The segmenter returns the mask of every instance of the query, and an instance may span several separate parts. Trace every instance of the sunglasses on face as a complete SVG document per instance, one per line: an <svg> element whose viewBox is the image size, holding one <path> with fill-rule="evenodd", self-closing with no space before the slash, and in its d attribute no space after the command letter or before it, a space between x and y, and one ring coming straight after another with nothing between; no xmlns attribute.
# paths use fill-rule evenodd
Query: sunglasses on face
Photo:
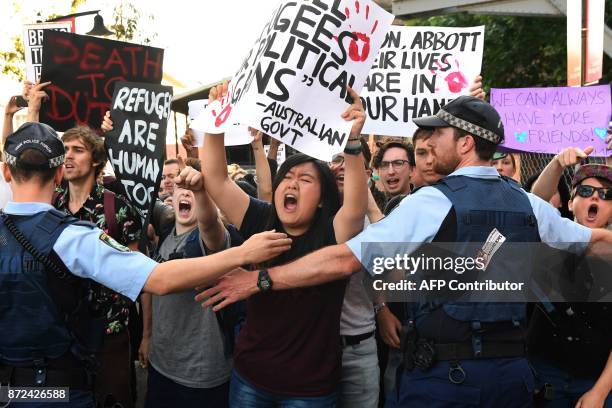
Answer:
<svg viewBox="0 0 612 408"><path fill-rule="evenodd" d="M576 195L584 198L588 198L592 196L596 190L600 199L605 200L612 200L612 188L598 188L593 186L587 185L579 185L576 189Z"/></svg>

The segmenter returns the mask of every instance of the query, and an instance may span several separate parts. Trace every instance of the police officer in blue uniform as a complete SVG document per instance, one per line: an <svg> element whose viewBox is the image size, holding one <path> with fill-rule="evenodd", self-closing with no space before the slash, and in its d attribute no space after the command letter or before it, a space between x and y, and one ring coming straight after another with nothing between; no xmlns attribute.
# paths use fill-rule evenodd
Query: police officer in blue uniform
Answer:
<svg viewBox="0 0 612 408"><path fill-rule="evenodd" d="M236 273L200 295L205 305L217 304L216 309L261 291L286 289L298 286L310 286L345 277L358 270L362 264L369 269L372 265L373 250L362 253L362 243L405 243L402 247L418 248L422 243L453 242L459 247L470 242L484 243L495 228L508 242L543 242L560 249L582 252L589 242L612 242L612 232L599 229L592 230L561 217L552 206L535 196L524 192L514 181L501 177L490 164L497 145L503 141L504 131L499 115L491 105L474 97L462 96L449 103L434 116L415 120L418 126L433 129L433 134L428 141L435 157L435 172L449 175L435 185L424 187L404 199L388 217L372 225L346 244L327 247L287 265L262 270L259 274ZM421 306L412 326L413 347L409 352L395 391L389 395L386 405L408 407L507 407L530 406L533 389L533 377L526 360L521 325L525 312L525 304L463 303L445 301ZM499 266L508 265L504 259L495 259ZM390 255L392 246L388 244L385 252Z"/></svg>
<svg viewBox="0 0 612 408"><path fill-rule="evenodd" d="M289 241L284 234L264 233L240 246L203 258L172 261L160 264L119 244L92 224L81 222L55 209L50 205L55 187L61 182L65 147L53 129L44 124L26 123L7 138L4 148L3 178L12 185L13 201L7 204L0 218L0 385L13 387L69 387L69 403L27 403L18 406L94 407L91 385L95 379L95 361L92 357L103 337L103 319L88 300L90 293L87 281L94 280L134 300L142 291L162 295L198 286L216 278L240 265L261 262L277 255L288 248Z"/></svg>

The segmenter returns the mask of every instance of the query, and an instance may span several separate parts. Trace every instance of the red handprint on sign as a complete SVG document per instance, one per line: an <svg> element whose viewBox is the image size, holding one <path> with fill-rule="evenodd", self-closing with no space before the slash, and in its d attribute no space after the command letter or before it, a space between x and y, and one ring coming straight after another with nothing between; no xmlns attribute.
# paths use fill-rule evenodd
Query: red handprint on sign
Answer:
<svg viewBox="0 0 612 408"><path fill-rule="evenodd" d="M373 24L369 34L355 31L351 32L358 38L356 40L352 39L349 45L349 56L351 60L358 62L363 62L367 60L370 52L370 36L376 31L378 24L378 19ZM363 15L365 23L369 23L369 17L370 9L369 5L366 5L364 13L361 13L359 0L355 0L354 4L355 10L354 19L357 19L359 15ZM351 13L349 7L345 7L345 14L347 19L351 20ZM362 25L363 21L359 21L360 25ZM349 28L353 28L351 24L349 24Z"/></svg>
<svg viewBox="0 0 612 408"><path fill-rule="evenodd" d="M215 120L215 127L219 127L223 125L228 119L232 109L232 105L230 103L229 93L221 99L218 103L219 107L211 106L211 112ZM217 114L217 110L219 110L219 114ZM216 101L212 103L215 104Z"/></svg>
<svg viewBox="0 0 612 408"><path fill-rule="evenodd" d="M459 93L468 86L468 82L463 73L459 69L459 63L455 58L455 63L457 67L457 71L451 72L444 78L447 84L449 91L453 93ZM441 64L436 60L436 65L442 70ZM435 71L432 70L431 73L437 75ZM436 88L436 92L440 89ZM447 64L446 60L443 61Z"/></svg>

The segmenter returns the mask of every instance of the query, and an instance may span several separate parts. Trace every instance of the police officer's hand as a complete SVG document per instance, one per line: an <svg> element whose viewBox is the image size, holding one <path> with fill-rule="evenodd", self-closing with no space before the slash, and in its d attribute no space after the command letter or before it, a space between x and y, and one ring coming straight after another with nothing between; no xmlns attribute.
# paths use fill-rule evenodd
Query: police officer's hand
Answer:
<svg viewBox="0 0 612 408"><path fill-rule="evenodd" d="M604 390L600 391L594 387L586 393L580 398L574 408L603 408L605 401L609 393Z"/></svg>
<svg viewBox="0 0 612 408"><path fill-rule="evenodd" d="M251 237L240 246L242 257L240 264L244 265L253 264L259 264L269 260L277 256L290 249L292 241L286 234L273 231L265 231L251 236Z"/></svg>
<svg viewBox="0 0 612 408"><path fill-rule="evenodd" d="M187 189L196 192L202 191L204 188L204 178L202 172L196 170L190 166L186 166L182 156L178 155L177 159L179 163L179 175L175 177L175 183L177 187Z"/></svg>
<svg viewBox="0 0 612 408"><path fill-rule="evenodd" d="M202 292L195 297L196 302L202 302L202 307L213 307L213 311L218 311L227 306L238 301L246 299L260 290L257 288L258 271L248 271L242 268L238 268L218 279L216 285Z"/></svg>
<svg viewBox="0 0 612 408"><path fill-rule="evenodd" d="M148 366L149 359L149 355L150 337L146 336L143 336L138 352L138 357L140 364L142 368L147 368Z"/></svg>
<svg viewBox="0 0 612 408"><path fill-rule="evenodd" d="M353 124L350 133L349 137L359 137L365 122L366 117L362 102L359 96L352 88L347 86L348 95L349 94L353 100L353 102L346 110L341 116L345 121L353 121Z"/></svg>
<svg viewBox="0 0 612 408"><path fill-rule="evenodd" d="M594 150L594 149L591 145L583 150L579 148L575 147L569 147L561 151L553 160L556 160L561 167L564 168L578 164L582 160L589 156Z"/></svg>
<svg viewBox="0 0 612 408"><path fill-rule="evenodd" d="M113 130L113 121L111 120L110 111L106 111L101 127L102 131L105 133L107 133Z"/></svg>
<svg viewBox="0 0 612 408"><path fill-rule="evenodd" d="M380 335L384 342L390 347L398 349L400 348L401 323L387 307L383 307L378 313L376 317Z"/></svg>

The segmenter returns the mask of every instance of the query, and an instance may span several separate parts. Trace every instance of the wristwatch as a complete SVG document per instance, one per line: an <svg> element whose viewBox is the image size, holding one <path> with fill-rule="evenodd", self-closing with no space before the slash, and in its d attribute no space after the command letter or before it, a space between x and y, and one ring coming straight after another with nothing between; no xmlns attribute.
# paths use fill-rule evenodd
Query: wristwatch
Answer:
<svg viewBox="0 0 612 408"><path fill-rule="evenodd" d="M257 285L261 292L267 292L271 290L273 285L273 283L266 268L264 268L259 270Z"/></svg>
<svg viewBox="0 0 612 408"><path fill-rule="evenodd" d="M386 303L384 302L379 303L381 304L375 304L374 307L375 315L377 315L383 308L387 307Z"/></svg>

